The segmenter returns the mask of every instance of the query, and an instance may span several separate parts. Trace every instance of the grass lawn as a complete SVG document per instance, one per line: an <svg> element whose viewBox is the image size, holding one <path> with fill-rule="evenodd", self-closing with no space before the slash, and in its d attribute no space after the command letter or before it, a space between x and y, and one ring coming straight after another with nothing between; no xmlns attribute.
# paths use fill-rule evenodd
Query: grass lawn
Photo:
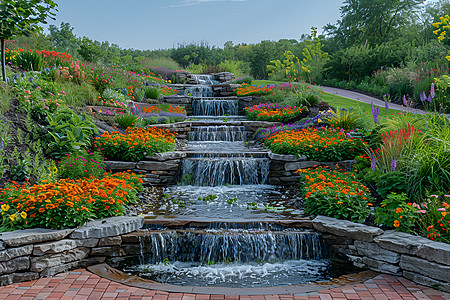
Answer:
<svg viewBox="0 0 450 300"><path fill-rule="evenodd" d="M252 85L261 86L269 85L274 84L279 85L277 84L282 84L283 82L284 81L279 81L263 80L253 80L252 83Z"/></svg>
<svg viewBox="0 0 450 300"><path fill-rule="evenodd" d="M363 117L369 119L373 122L373 118L371 110L371 105L361 102L347 98L327 93L322 93L321 96L324 100L326 102L331 106L335 108L340 108L353 109L361 113ZM379 118L381 122L387 117L394 115L401 114L402 112L397 110L391 109L387 110L383 107L379 107Z"/></svg>

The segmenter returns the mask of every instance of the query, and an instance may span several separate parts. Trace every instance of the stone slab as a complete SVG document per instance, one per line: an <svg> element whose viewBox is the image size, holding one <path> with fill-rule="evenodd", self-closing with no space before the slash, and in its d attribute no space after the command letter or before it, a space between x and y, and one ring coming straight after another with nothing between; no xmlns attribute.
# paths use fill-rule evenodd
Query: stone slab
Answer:
<svg viewBox="0 0 450 300"><path fill-rule="evenodd" d="M373 259L367 257L363 257L362 260L363 263L368 266L371 270L383 273L385 273L394 275L399 276L402 274L401 269L398 265L391 264L384 261L381 261Z"/></svg>
<svg viewBox="0 0 450 300"><path fill-rule="evenodd" d="M317 216L313 221L313 227L320 232L324 232L333 234L339 236L344 236L356 240L368 242L372 242L375 237L380 235L384 232L379 228L351 222L346 220L341 220L333 218L322 216Z"/></svg>
<svg viewBox="0 0 450 300"><path fill-rule="evenodd" d="M74 231L73 229L59 230L43 229L38 228L34 229L19 230L10 232L0 233L0 240L10 247L15 247L43 242L63 239Z"/></svg>
<svg viewBox="0 0 450 300"><path fill-rule="evenodd" d="M172 151L174 152L156 153L152 156L146 156L145 159L152 160L161 161L174 160L178 160L186 157L186 153L181 151Z"/></svg>
<svg viewBox="0 0 450 300"><path fill-rule="evenodd" d="M136 217L132 217L118 216L120 217L115 217L95 220L87 223L72 232L69 238L78 239L103 238L112 236L116 236L126 234L142 228L144 222L144 218Z"/></svg>
<svg viewBox="0 0 450 300"><path fill-rule="evenodd" d="M31 263L30 270L34 272L40 272L48 268L54 267L68 263L81 260L87 257L90 252L90 248L78 248L72 249L61 253L55 254L50 254L42 256L36 257L31 258Z"/></svg>
<svg viewBox="0 0 450 300"><path fill-rule="evenodd" d="M300 157L295 156L297 155L288 155L278 154L271 152L268 153L269 158L276 161L289 162L295 162L304 161L308 158L307 157L303 155Z"/></svg>
<svg viewBox="0 0 450 300"><path fill-rule="evenodd" d="M372 259L384 261L393 264L398 264L400 260L400 254L395 252L384 249L375 243L371 243L359 241L355 241L354 244L357 250L359 255L368 257Z"/></svg>
<svg viewBox="0 0 450 300"><path fill-rule="evenodd" d="M99 264L104 262L105 261L105 257L94 257L92 258L88 258L64 264L52 266L43 270L40 274L41 277L46 277L53 276L60 273L67 272L74 269L81 268L85 268L89 266Z"/></svg>
<svg viewBox="0 0 450 300"><path fill-rule="evenodd" d="M122 241L122 240L121 236L117 236L113 237L109 237L103 238L99 240L98 245L99 247L108 246L112 246L121 245Z"/></svg>
<svg viewBox="0 0 450 300"><path fill-rule="evenodd" d="M388 250L400 253L406 254L415 255L420 248L424 245L433 242L423 237L416 236L406 233L391 230L383 232L385 233L375 238L374 241L381 247Z"/></svg>
<svg viewBox="0 0 450 300"><path fill-rule="evenodd" d="M404 277L416 283L426 286L436 288L441 291L448 292L450 292L450 284L427 277L413 272L405 271L404 270L403 275Z"/></svg>
<svg viewBox="0 0 450 300"><path fill-rule="evenodd" d="M301 161L299 162L286 163L285 166L285 170L288 171L295 171L299 169L305 169L323 165L323 163L315 161Z"/></svg>
<svg viewBox="0 0 450 300"><path fill-rule="evenodd" d="M425 259L450 266L450 244L448 244L440 242L432 242L430 243L424 244L423 246L419 248L416 254L418 256Z"/></svg>
<svg viewBox="0 0 450 300"><path fill-rule="evenodd" d="M178 170L179 166L179 164L163 162L151 161L141 161L137 163L137 168L140 169L151 171L174 171Z"/></svg>
<svg viewBox="0 0 450 300"><path fill-rule="evenodd" d="M404 271L408 271L412 272L432 278L436 280L445 282L446 283L450 283L450 266L446 266L436 263L427 261L427 260L421 258L405 255L401 255L400 266Z"/></svg>
<svg viewBox="0 0 450 300"><path fill-rule="evenodd" d="M30 255L33 249L33 245L28 245L22 247L12 248L2 251L0 251L0 261L8 261L14 258L24 256Z"/></svg>
<svg viewBox="0 0 450 300"><path fill-rule="evenodd" d="M99 239L94 239L80 239L78 240L66 239L58 241L34 245L33 255L37 256L41 256L47 254L53 254L62 252L80 247L86 247L91 248L95 247L98 243Z"/></svg>
<svg viewBox="0 0 450 300"><path fill-rule="evenodd" d="M3 262L0 263L0 274L2 274L13 273L21 270L25 270L29 269L30 265L30 258L28 257L19 257Z"/></svg>
<svg viewBox="0 0 450 300"><path fill-rule="evenodd" d="M132 170L136 168L136 162L115 161L114 161L105 161L106 169L109 170Z"/></svg>

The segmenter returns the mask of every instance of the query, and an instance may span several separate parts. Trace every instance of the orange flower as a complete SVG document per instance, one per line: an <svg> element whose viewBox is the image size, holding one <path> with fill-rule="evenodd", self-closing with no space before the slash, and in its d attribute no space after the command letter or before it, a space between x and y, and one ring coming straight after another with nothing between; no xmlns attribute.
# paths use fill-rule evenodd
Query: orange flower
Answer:
<svg viewBox="0 0 450 300"><path fill-rule="evenodd" d="M397 228L400 226L400 222L397 220L395 220L393 226Z"/></svg>

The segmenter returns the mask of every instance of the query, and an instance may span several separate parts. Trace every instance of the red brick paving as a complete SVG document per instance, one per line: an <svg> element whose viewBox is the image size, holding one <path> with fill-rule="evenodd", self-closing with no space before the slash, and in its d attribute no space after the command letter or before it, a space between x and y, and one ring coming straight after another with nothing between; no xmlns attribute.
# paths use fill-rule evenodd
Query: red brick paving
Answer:
<svg viewBox="0 0 450 300"><path fill-rule="evenodd" d="M271 300L303 300L354 299L367 300L372 299L376 300L391 299L427 299L434 300L443 299L450 300L450 294L437 291L426 287L420 286L405 279L387 275L380 275L364 282L320 291L301 296L285 295L245 296L215 295L172 293L131 287L102 278L81 268L72 272L60 274L50 278L45 278L23 283L0 287L0 300L38 300L45 299L78 300L94 300L98 299L107 300L119 299L146 300Z"/></svg>

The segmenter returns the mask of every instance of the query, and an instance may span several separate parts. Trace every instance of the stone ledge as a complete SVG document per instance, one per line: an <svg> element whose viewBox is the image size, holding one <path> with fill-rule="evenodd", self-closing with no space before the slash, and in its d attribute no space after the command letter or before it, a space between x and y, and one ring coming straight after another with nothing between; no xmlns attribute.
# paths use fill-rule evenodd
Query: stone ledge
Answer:
<svg viewBox="0 0 450 300"><path fill-rule="evenodd" d="M0 240L6 244L11 247L15 247L32 244L63 239L74 231L73 229L60 230L56 230L36 228L37 229L33 229L19 230L10 232L0 233Z"/></svg>
<svg viewBox="0 0 450 300"><path fill-rule="evenodd" d="M317 216L313 221L313 225L315 229L321 232L325 232L333 234L339 236L345 236L355 240L367 242L372 242L375 237L380 235L384 232L380 228L374 227L369 226L345 220L341 220L333 218L322 216Z"/></svg>
<svg viewBox="0 0 450 300"><path fill-rule="evenodd" d="M91 221L75 230L73 232L69 238L76 239L104 238L106 237L116 236L129 233L142 228L145 219L138 217L127 217L121 216L119 217L115 217Z"/></svg>
<svg viewBox="0 0 450 300"><path fill-rule="evenodd" d="M381 235L375 238L374 241L381 247L388 250L400 253L405 254L415 255L420 248L427 244L431 243L433 242L425 238L419 236L415 236L407 233L390 230L385 232Z"/></svg>

